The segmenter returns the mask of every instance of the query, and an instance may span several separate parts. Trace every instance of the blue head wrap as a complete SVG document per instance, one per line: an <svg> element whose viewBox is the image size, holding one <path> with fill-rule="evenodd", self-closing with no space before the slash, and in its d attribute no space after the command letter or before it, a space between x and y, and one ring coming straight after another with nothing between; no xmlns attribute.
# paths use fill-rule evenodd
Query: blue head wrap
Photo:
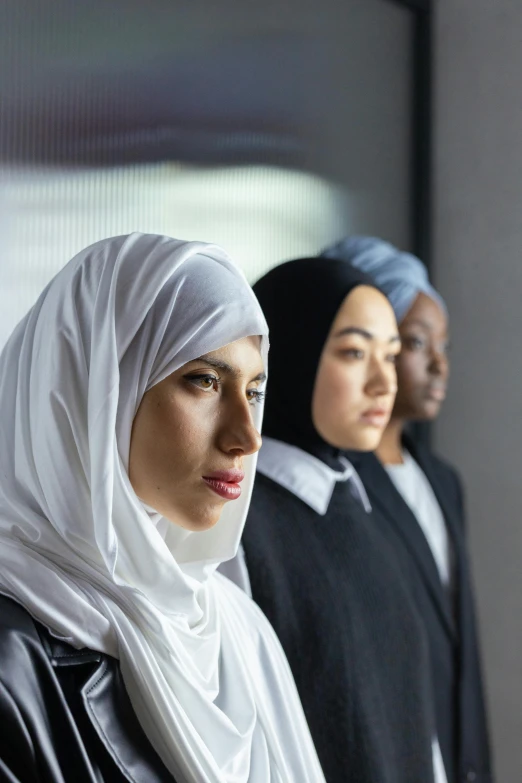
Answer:
<svg viewBox="0 0 522 783"><path fill-rule="evenodd" d="M447 309L442 298L430 283L426 268L416 256L399 250L391 244L378 238L365 236L350 236L324 250L320 256L342 260L369 275L388 298L393 308L398 323L400 323L414 302L417 295L421 292L432 298L447 314Z"/></svg>

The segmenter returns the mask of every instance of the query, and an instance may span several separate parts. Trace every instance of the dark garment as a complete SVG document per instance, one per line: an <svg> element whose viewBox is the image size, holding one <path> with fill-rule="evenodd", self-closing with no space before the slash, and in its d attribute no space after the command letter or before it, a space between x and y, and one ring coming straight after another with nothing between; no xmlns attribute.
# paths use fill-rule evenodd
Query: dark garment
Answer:
<svg viewBox="0 0 522 783"><path fill-rule="evenodd" d="M243 540L253 596L273 625L288 657L327 783L433 783L432 748L434 721L431 711L428 650L422 624L394 564L394 555L368 515L351 495L347 482L337 483L326 516L319 515L289 491L258 472Z"/></svg>
<svg viewBox="0 0 522 783"><path fill-rule="evenodd" d="M472 781L476 783L491 783L492 778L476 624L469 563L464 532L464 517L461 485L455 471L431 452L406 437L404 444L428 478L444 515L452 546L454 587L450 595L443 585L430 548L419 524L376 456L372 454L348 454L368 492L376 517L402 565L403 574L423 620L429 639L438 736L449 782Z"/></svg>
<svg viewBox="0 0 522 783"><path fill-rule="evenodd" d="M10 783L175 783L147 739L133 710L124 686L118 662L111 657L86 649L78 650L55 639L18 604L0 595L0 782Z"/></svg>

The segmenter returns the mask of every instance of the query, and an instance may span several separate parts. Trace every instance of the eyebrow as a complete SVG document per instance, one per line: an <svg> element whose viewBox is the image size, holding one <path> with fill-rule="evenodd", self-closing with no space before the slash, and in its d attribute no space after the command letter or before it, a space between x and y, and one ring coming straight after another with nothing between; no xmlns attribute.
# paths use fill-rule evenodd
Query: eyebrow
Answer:
<svg viewBox="0 0 522 783"><path fill-rule="evenodd" d="M366 339L370 341L375 339L375 335L361 327L347 327L340 330L333 336L336 338L351 334L355 334L361 336ZM400 342L400 337L398 334L391 337L388 342L390 343Z"/></svg>
<svg viewBox="0 0 522 783"><path fill-rule="evenodd" d="M199 361L203 362L225 373L235 379L239 378L241 373L235 368L226 362L218 359L212 359L204 355L193 360L194 362ZM265 372L261 372L253 378L252 378L250 382L261 382L265 381L267 377Z"/></svg>
<svg viewBox="0 0 522 783"><path fill-rule="evenodd" d="M411 324L415 324L421 326L427 330L427 331L431 331L433 327L427 322L422 319L418 318L414 318L409 320L408 321L405 325L405 326L409 326Z"/></svg>

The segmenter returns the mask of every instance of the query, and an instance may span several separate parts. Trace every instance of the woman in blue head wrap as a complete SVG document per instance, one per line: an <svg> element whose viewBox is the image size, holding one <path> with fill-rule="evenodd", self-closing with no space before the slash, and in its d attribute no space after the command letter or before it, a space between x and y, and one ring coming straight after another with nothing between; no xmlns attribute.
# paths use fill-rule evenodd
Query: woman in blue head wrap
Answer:
<svg viewBox="0 0 522 783"><path fill-rule="evenodd" d="M402 349L397 361L398 392L392 415L376 452L349 456L367 488L375 513L381 516L382 526L394 547L426 627L430 643L434 697L438 736L449 781L472 780L476 783L490 783L491 777L487 730L472 589L464 528L464 516L461 483L453 468L413 440L407 432L409 422L435 420L445 397L449 373L448 346L448 315L444 301L430 283L426 268L418 258L374 237L352 236L322 252L323 257L340 259L369 275L390 300L399 326Z"/></svg>

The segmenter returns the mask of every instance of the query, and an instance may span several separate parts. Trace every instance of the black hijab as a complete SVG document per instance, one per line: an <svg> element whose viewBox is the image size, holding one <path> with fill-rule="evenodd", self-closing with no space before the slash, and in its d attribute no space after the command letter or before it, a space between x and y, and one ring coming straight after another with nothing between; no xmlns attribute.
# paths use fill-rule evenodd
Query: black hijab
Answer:
<svg viewBox="0 0 522 783"><path fill-rule="evenodd" d="M260 279L253 287L268 323L270 344L268 391L264 411L263 434L301 448L331 465L336 465L339 453L338 449L325 442L316 430L312 421L312 399L316 375L323 348L338 310L348 294L359 285L377 287L371 278L345 261L314 257L289 261L273 269Z"/></svg>

